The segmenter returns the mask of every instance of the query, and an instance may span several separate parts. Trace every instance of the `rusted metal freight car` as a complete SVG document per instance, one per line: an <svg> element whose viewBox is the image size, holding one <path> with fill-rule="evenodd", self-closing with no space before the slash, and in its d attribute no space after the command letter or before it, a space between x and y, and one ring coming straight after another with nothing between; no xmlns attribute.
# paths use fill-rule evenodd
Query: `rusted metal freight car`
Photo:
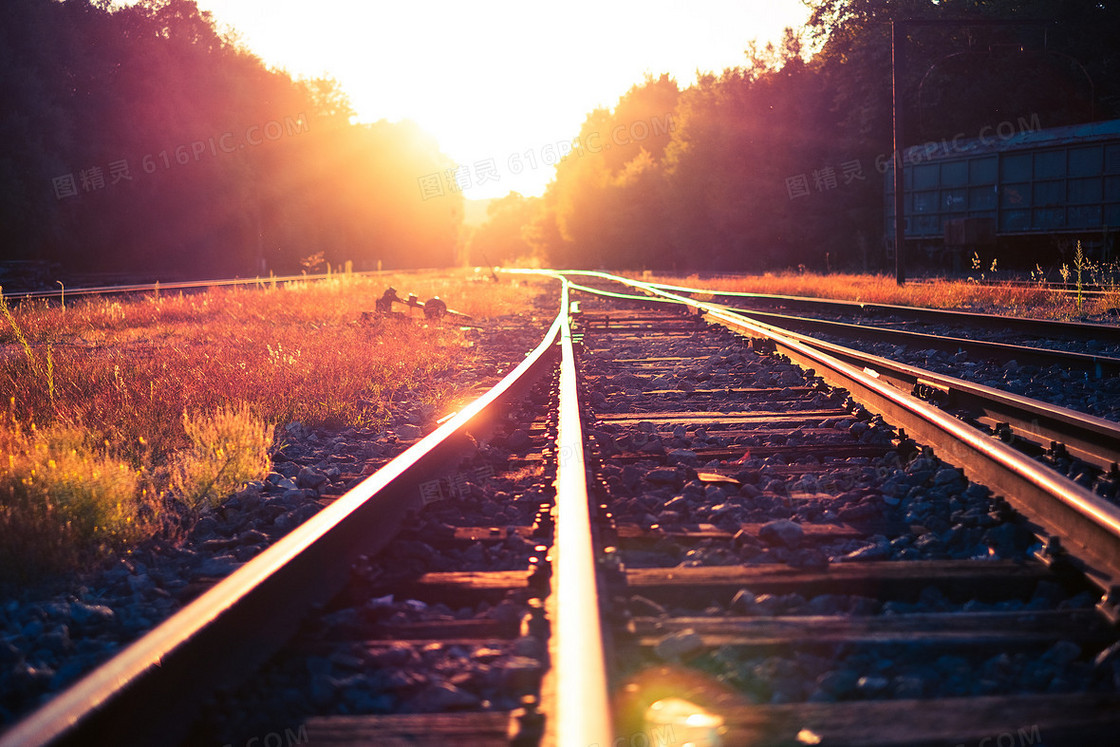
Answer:
<svg viewBox="0 0 1120 747"><path fill-rule="evenodd" d="M904 166L905 234L908 253L920 251L930 256L944 253L957 261L975 251L1016 265L1055 258L1079 240L1097 256L1109 256L1114 248L1112 235L1120 225L1120 119L1065 127L989 133L968 140L961 137L906 149ZM893 163L885 166L885 236L893 238L895 221Z"/></svg>

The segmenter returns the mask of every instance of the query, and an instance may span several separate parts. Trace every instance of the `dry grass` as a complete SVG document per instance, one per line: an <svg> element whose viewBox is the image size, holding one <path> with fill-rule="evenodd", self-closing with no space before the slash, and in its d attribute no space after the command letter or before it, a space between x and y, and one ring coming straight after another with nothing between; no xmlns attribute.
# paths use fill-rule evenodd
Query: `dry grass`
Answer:
<svg viewBox="0 0 1120 747"><path fill-rule="evenodd" d="M1079 309L1075 295L1051 290L1040 284L1028 285L1007 283L990 285L962 280L940 280L912 281L899 287L892 276L874 275L793 273L789 272L750 276L703 278L693 275L685 278L655 277L654 281L707 289L756 293L827 298L864 302L981 311L990 313L1058 319L1100 315L1120 306L1120 289L1113 287L1102 295L1085 298Z"/></svg>
<svg viewBox="0 0 1120 747"><path fill-rule="evenodd" d="M89 434L71 426L48 429L26 428L9 420L0 430L0 446L6 456L0 466L0 580L22 581L44 572L55 572L75 567L89 558L130 544L150 535L158 524L158 502L148 488L142 471L113 456L107 445L90 442Z"/></svg>
<svg viewBox="0 0 1120 747"><path fill-rule="evenodd" d="M4 308L0 331L0 387L8 415L0 424L0 443L8 460L0 468L0 546L32 527L47 555L42 566L71 567L79 556L119 550L158 530L169 505L184 516L194 515L266 471L274 426L299 421L308 426L377 428L384 425L401 402L437 404L453 392L456 372L471 365L474 354L457 323L427 324L417 310L410 321L361 321L388 284L425 300L438 294L450 307L480 318L523 310L539 285L482 282L467 274L427 274L366 278L342 275L323 281L258 288L215 289L198 294L149 294L128 299L68 300L66 308L39 302Z"/></svg>
<svg viewBox="0 0 1120 747"><path fill-rule="evenodd" d="M251 481L264 479L268 475L273 437L273 426L255 417L246 403L233 406L223 406L212 413L183 413L182 424L190 446L177 452L167 473L171 489L190 512L195 513L216 507L230 494Z"/></svg>

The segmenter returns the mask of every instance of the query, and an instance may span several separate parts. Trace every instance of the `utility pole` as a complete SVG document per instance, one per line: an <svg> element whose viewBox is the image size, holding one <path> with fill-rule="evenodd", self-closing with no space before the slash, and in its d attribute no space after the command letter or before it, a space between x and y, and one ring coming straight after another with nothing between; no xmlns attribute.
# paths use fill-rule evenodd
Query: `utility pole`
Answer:
<svg viewBox="0 0 1120 747"><path fill-rule="evenodd" d="M903 19L892 21L892 68L893 174L895 214L894 238L896 266L896 281L899 286L905 284L906 276L904 249L905 243L905 189L903 161L904 113L903 91L906 53L905 46L907 29L911 26L953 26L959 28L974 26L1007 26L1046 25L1053 21L1040 19L1001 20L997 19Z"/></svg>
<svg viewBox="0 0 1120 747"><path fill-rule="evenodd" d="M896 282L900 286L905 284L906 276L904 251L905 247L905 218L903 144L903 120L904 106L902 95L906 27L910 21L892 21L892 66L893 170L895 216L894 237Z"/></svg>

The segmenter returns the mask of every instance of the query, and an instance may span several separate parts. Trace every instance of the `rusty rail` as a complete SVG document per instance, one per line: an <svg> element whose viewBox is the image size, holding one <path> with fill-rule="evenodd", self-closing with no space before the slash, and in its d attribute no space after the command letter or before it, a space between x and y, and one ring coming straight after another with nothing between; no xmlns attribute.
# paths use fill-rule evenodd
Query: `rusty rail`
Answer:
<svg viewBox="0 0 1120 747"><path fill-rule="evenodd" d="M558 469L556 483L556 516L554 552L554 582L551 608L554 615L555 718L549 728L558 745L571 747L613 743L599 600L596 559L591 523L576 367L570 324L564 324L560 335L562 355L560 371L558 426ZM564 280L563 303L568 304L568 282Z"/></svg>

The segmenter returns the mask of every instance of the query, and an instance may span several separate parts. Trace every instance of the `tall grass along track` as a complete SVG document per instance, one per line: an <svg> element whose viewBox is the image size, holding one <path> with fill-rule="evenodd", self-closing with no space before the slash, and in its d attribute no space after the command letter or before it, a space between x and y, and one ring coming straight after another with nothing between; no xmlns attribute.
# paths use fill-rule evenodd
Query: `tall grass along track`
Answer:
<svg viewBox="0 0 1120 747"><path fill-rule="evenodd" d="M5 539L4 550L23 548L19 560L28 571L16 587L10 575L21 567L4 561L6 598L0 610L0 722L11 722L50 692L60 689L171 614L360 481L426 431L437 417L479 394L514 366L533 345L533 293L509 284L474 295L473 282L447 276L414 283L385 276L400 287L442 297L476 315L474 326L428 325L423 318L381 323L360 320L384 288L373 283L340 277L321 283L207 295L69 303L65 310L28 302L12 310L34 349L42 350L43 340L78 334L86 345L69 345L78 368L57 368L64 393L53 410L34 410L38 384L20 376L19 357L0 376L13 376L15 403L3 425L20 440L6 455L4 468L32 456L31 469L41 470L33 486L58 502L63 488L93 496L137 531L99 540L84 550L73 530L107 526L101 522L53 524L48 514L31 534L25 521L16 526L22 546ZM213 503L189 512L176 496L155 492L155 480L173 477L171 455L190 443L187 435L167 437L183 420L185 402L195 423L208 423L207 403L237 411L242 397L254 403L248 410L256 423L268 416L278 432L262 473L243 475L228 468L231 442L214 440L215 469L199 476ZM359 372L365 387L347 392L352 375L313 375L323 357L344 355L356 344L370 349L370 360L393 380L379 383ZM130 364L151 364L153 351L170 349L184 361L198 357L173 383L159 366L152 376ZM137 514L128 501L128 485L152 504L152 512ZM347 407L326 413L300 407L332 400ZM246 344L253 323L266 333L257 345ZM295 374L294 378L267 382L248 374ZM48 469L80 479L40 479ZM107 421L75 417L75 412L107 416ZM155 406L130 409L128 403L138 399ZM237 374L215 386L229 366ZM504 316L516 298L517 317ZM215 475L230 479L229 488L215 482ZM99 469L99 482L85 479ZM230 497L246 479L251 484ZM173 324L169 338L161 329Z"/></svg>
<svg viewBox="0 0 1120 747"><path fill-rule="evenodd" d="M420 484L455 462L459 453L472 447L475 432L483 437L495 417L495 405L523 392L529 381L549 365L552 341L558 333L559 320L537 350L496 386L390 463L333 502L98 669L89 674L5 734L2 744L172 743L186 732L205 695L244 676L292 634L308 610L325 603L346 583L355 562L391 540L404 514L420 500Z"/></svg>

